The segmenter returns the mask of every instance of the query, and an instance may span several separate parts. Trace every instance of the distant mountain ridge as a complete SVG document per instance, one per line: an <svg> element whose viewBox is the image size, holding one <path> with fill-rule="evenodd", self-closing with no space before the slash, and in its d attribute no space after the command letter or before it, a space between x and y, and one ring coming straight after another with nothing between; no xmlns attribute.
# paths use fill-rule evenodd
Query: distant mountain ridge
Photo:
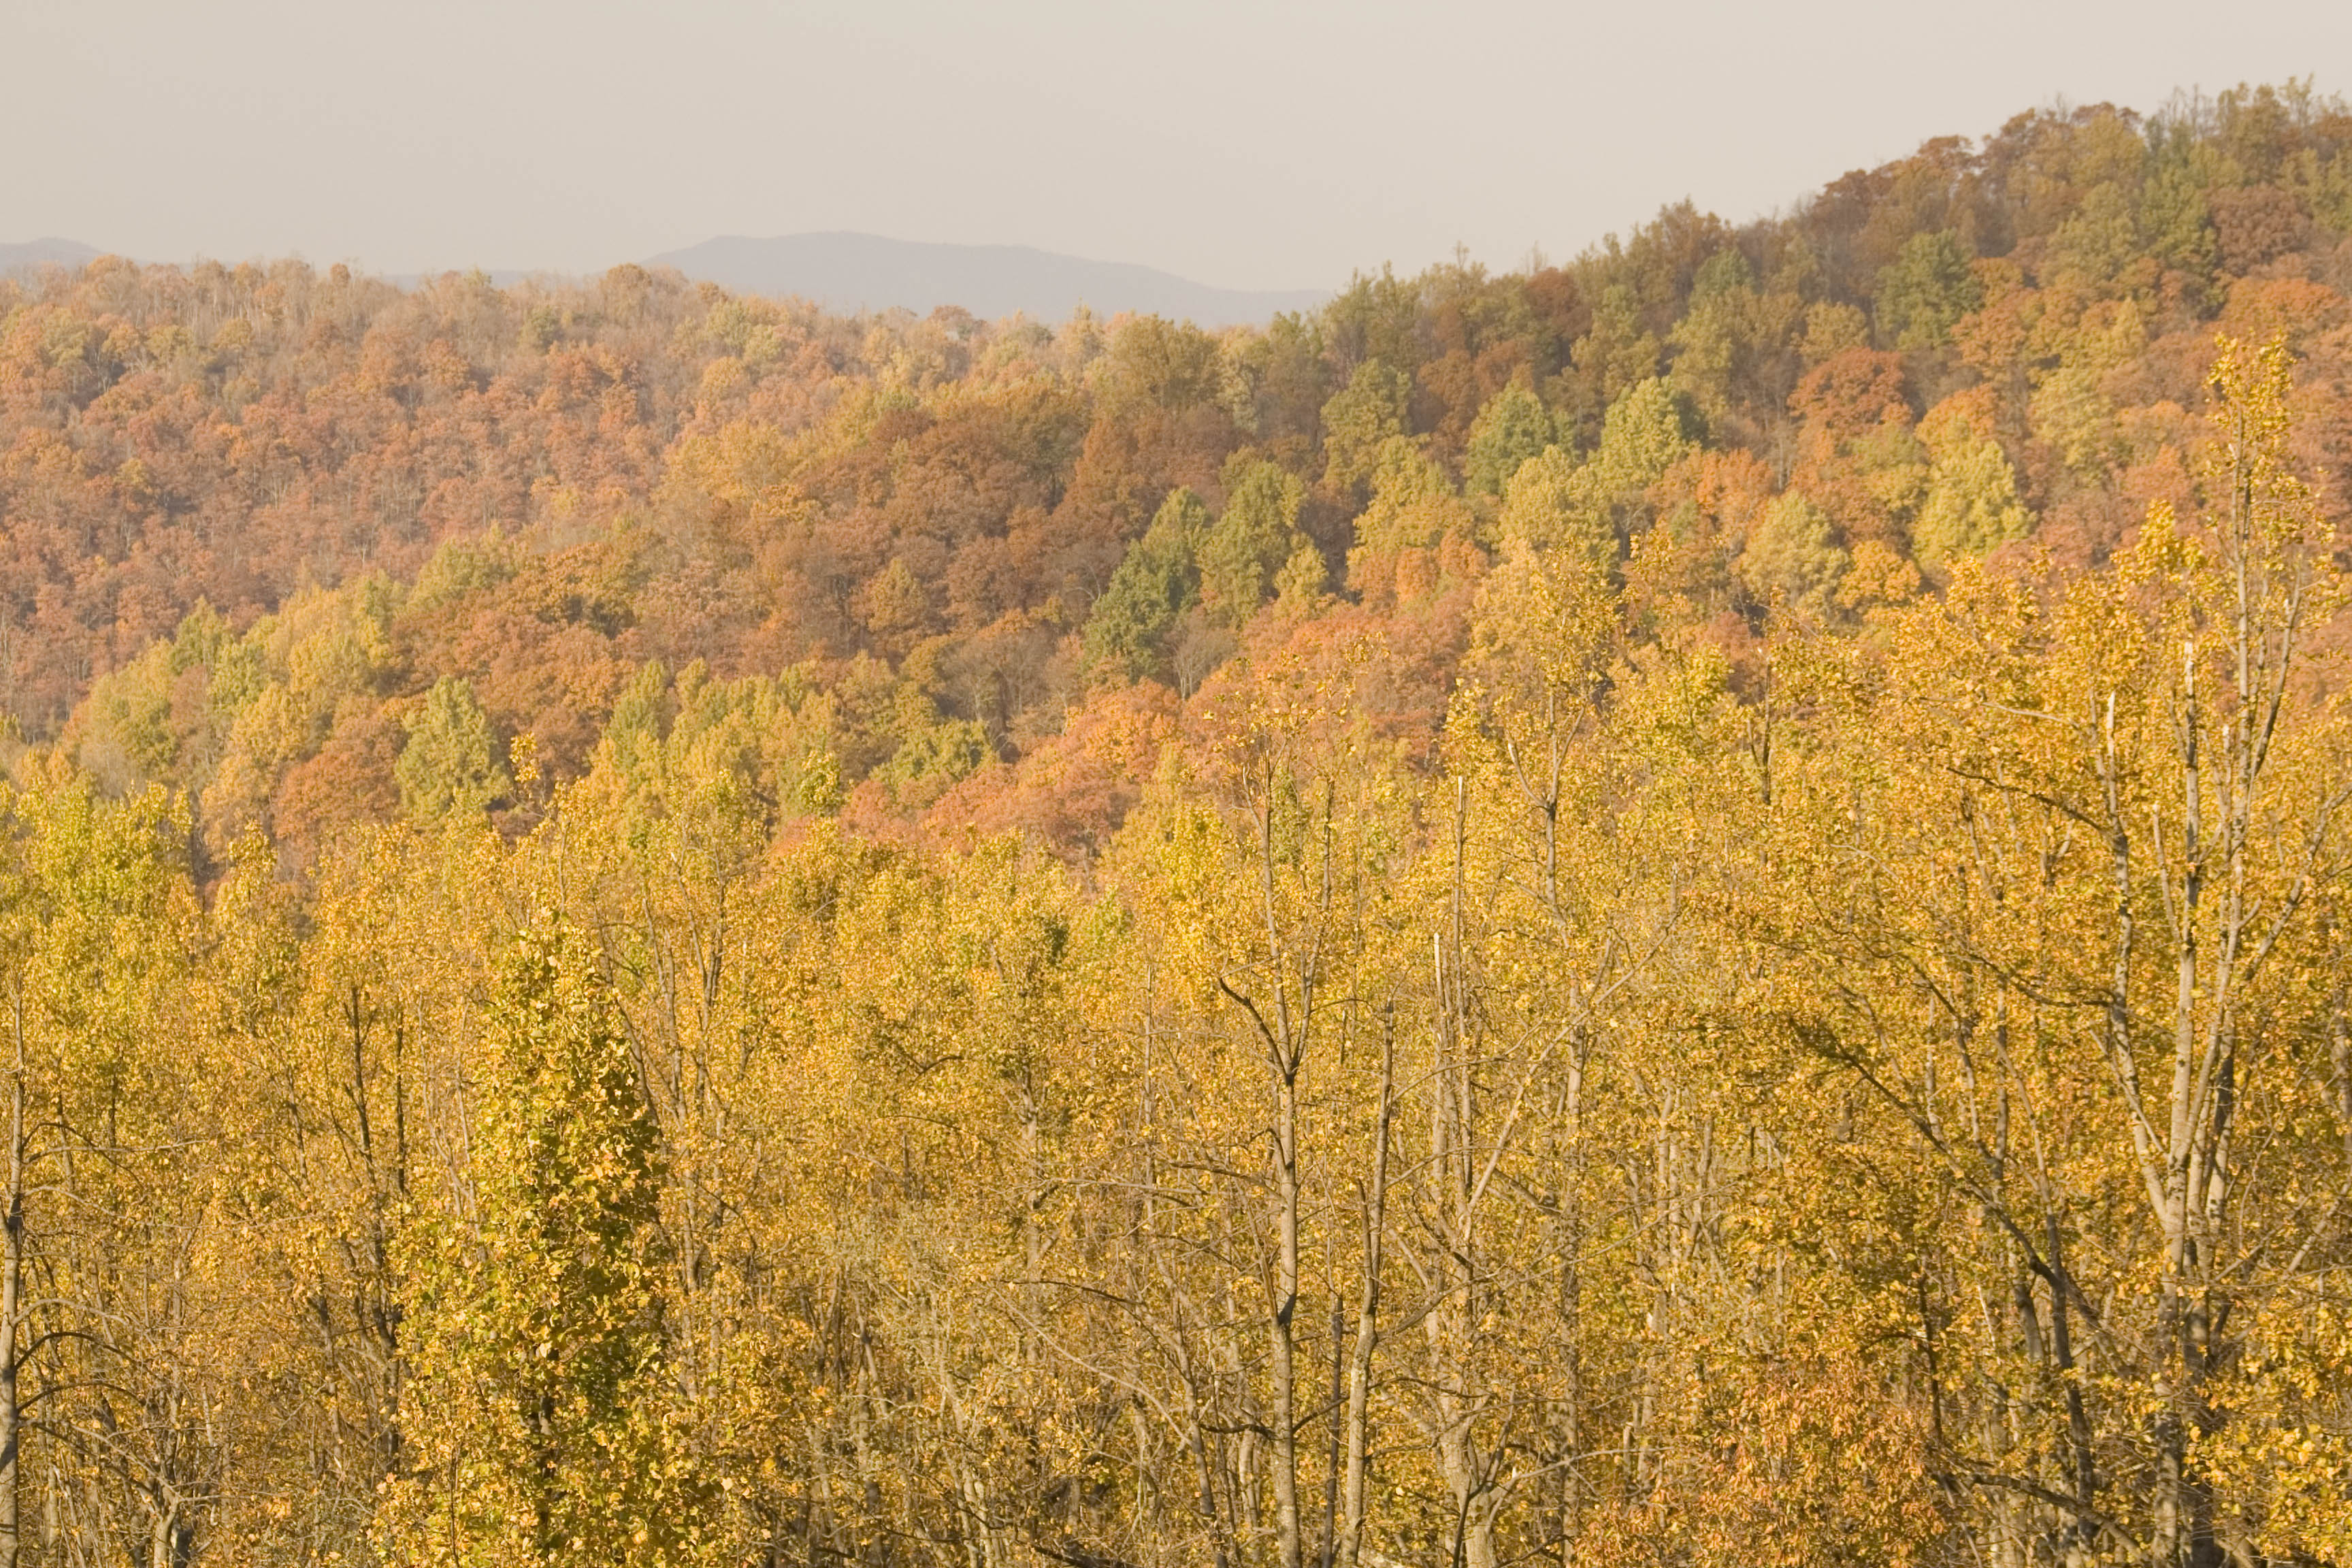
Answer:
<svg viewBox="0 0 2352 1568"><path fill-rule="evenodd" d="M852 232L822 232L771 237L721 237L650 258L655 263L741 293L803 297L835 311L904 308L923 315L942 305L959 306L985 320L1019 313L1042 321L1060 322L1082 305L1105 317L1126 311L1188 320L1205 327L1263 323L1282 311L1317 309L1331 296L1322 290L1236 290L1203 285L1145 266L1089 260L1023 247L912 242Z"/></svg>
<svg viewBox="0 0 2352 1568"><path fill-rule="evenodd" d="M16 272L36 270L49 264L76 268L103 254L100 250L77 241L52 237L20 243L0 243L0 276Z"/></svg>
<svg viewBox="0 0 2352 1568"><path fill-rule="evenodd" d="M1106 318L1124 312L1156 314L1211 328L1264 323L1281 312L1318 309L1332 297L1329 290L1240 290L1205 285L1142 265L1089 260L1025 247L912 242L848 231L767 237L722 237L651 258L650 262L743 294L801 297L840 313L904 308L920 315L950 304L988 321L1015 314L1058 324L1082 305ZM37 272L46 265L78 268L106 252L79 241L52 237L0 245L0 276ZM498 288L551 275L530 269L494 269L488 276ZM439 272L388 275L386 281L412 289Z"/></svg>

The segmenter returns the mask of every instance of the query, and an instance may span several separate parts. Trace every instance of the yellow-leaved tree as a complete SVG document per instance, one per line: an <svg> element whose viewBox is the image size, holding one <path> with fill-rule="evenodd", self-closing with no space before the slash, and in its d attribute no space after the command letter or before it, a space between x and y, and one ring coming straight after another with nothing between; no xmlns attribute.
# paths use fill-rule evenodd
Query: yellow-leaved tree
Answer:
<svg viewBox="0 0 2352 1568"><path fill-rule="evenodd" d="M2322 1279L2342 1263L2335 1199L2347 1180L2336 940L2330 917L2352 862L2352 764L2341 674L2314 635L2345 604L2344 583L2287 452L2289 367L2284 348L2223 341L2218 361L2202 510L2185 521L2159 506L2110 571L2036 582L1959 565L1947 597L1894 616L1885 660L1858 652L1812 694L1838 715L1800 777L1786 935L1818 969L1791 1026L1901 1129L1938 1174L1948 1213L1904 1232L1871 1289L1922 1347L1941 1474L1979 1518L1995 1561L2129 1557L2164 1565L2326 1553L2346 1484L2341 1337Z"/></svg>
<svg viewBox="0 0 2352 1568"><path fill-rule="evenodd" d="M580 939L550 919L515 938L499 963L480 1053L465 1085L467 1155L459 1184L412 1223L402 1243L409 1301L410 1364L401 1405L404 1451L379 1517L380 1551L391 1563L481 1565L592 1562L654 1565L698 1561L707 1547L708 1500L678 1439L663 1323L660 1161L650 1107L606 984Z"/></svg>

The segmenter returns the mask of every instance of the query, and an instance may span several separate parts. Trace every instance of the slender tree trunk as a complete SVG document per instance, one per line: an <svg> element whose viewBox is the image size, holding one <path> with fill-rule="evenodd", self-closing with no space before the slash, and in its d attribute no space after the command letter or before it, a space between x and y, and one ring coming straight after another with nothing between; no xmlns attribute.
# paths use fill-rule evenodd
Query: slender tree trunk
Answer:
<svg viewBox="0 0 2352 1568"><path fill-rule="evenodd" d="M1383 1022L1383 1047L1370 1181L1365 1195L1364 1260L1349 1371L1345 1415L1342 1525L1333 1557L1334 1568L1355 1568L1361 1550L1367 1500L1370 1393L1373 1361L1378 1343L1381 1268L1386 1228L1390 1129L1393 1112L1394 1035L1392 1015Z"/></svg>
<svg viewBox="0 0 2352 1568"><path fill-rule="evenodd" d="M1568 1141L1558 1155L1561 1178L1556 1224L1561 1258L1558 1299L1561 1393L1558 1414L1556 1559L1564 1568L1572 1561L1581 1517L1578 1460L1581 1454L1585 1393L1581 1352L1581 1250L1583 1244L1581 1106L1586 1063L1586 1044L1579 1037L1570 1060L1561 1121Z"/></svg>
<svg viewBox="0 0 2352 1568"><path fill-rule="evenodd" d="M22 1411L20 1399L18 1325L24 1258L26 1115L21 1012L17 1018L16 1062L11 1079L9 1169L4 1241L0 1241L0 1568L16 1568L20 1553L19 1486L22 1455Z"/></svg>
<svg viewBox="0 0 2352 1568"><path fill-rule="evenodd" d="M1456 1515L1454 1556L1457 1568L1494 1568L1494 1496L1487 1456L1482 1453L1475 1427L1486 1401L1475 1343L1481 1317L1476 1083L1467 994L1464 987L1466 803L1464 781L1456 780L1451 933L1433 932L1433 981L1435 996L1431 1167L1435 1184L1439 1241L1431 1274L1438 1298L1424 1324L1431 1348L1439 1469L1454 1499Z"/></svg>
<svg viewBox="0 0 2352 1568"><path fill-rule="evenodd" d="M1276 1100L1270 1149L1276 1233L1269 1333L1269 1401L1263 1424L1269 1436L1278 1568L1302 1568L1303 1544L1297 1490L1297 1312L1300 1277L1299 1084L1315 1016L1318 933L1297 952L1296 1005L1284 959L1292 951L1283 937L1276 906L1273 788L1268 779L1266 805L1258 816L1262 911L1272 987L1271 1017L1221 978L1221 988L1252 1016L1275 1081ZM1325 833L1321 914L1328 911L1330 895L1329 802L1324 803Z"/></svg>
<svg viewBox="0 0 2352 1568"><path fill-rule="evenodd" d="M1337 1288L1332 1290L1330 1326L1330 1382L1328 1407L1330 1415L1319 1551L1316 1559L1319 1568L1332 1568L1336 1540L1344 1425L1339 1415L1345 1396L1347 1354L1346 1311Z"/></svg>
<svg viewBox="0 0 2352 1568"><path fill-rule="evenodd" d="M2089 1419L2075 1371L2068 1298L2074 1285L2065 1263L2059 1219L2053 1213L2045 1219L2052 1282L2052 1356L2064 1384L2072 1463L2072 1485L2079 1512L2066 1523L2063 1533L2066 1563L2075 1564L2089 1561L2095 1544L2086 1520L2093 1508L2097 1483Z"/></svg>
<svg viewBox="0 0 2352 1568"><path fill-rule="evenodd" d="M2158 1429L2159 1483L2152 1554L2159 1568L2171 1568L2187 1561L2189 1528L2186 1451L2190 1423L2189 1301L2193 1242L2189 1233L2192 1144L2198 1135L2195 1080L2200 906L2204 882L2199 716L2196 694L2196 649L2193 641L2183 649L2183 710L2179 724L2182 758L2181 877L2175 923L2176 994L2168 1148L2160 1216L2166 1249L2158 1341L2165 1397Z"/></svg>
<svg viewBox="0 0 2352 1568"><path fill-rule="evenodd" d="M1297 1163L1297 1056L1293 1054L1279 1079L1275 1152L1278 1232L1274 1309L1271 1323L1271 1409L1269 1415L1279 1568L1301 1568L1302 1552L1297 1488L1297 1344L1296 1314L1299 1280L1299 1194Z"/></svg>

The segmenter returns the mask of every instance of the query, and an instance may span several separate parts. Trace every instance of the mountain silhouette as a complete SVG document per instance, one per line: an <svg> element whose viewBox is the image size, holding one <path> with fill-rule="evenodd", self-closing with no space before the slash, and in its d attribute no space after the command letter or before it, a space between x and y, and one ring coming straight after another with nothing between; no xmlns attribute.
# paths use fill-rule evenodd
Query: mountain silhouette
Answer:
<svg viewBox="0 0 2352 1568"><path fill-rule="evenodd" d="M57 237L44 237L23 243L0 243L0 275L37 270L47 264L77 268L104 253L98 249L76 241Z"/></svg>
<svg viewBox="0 0 2352 1568"><path fill-rule="evenodd" d="M1314 309L1330 297L1326 290L1249 291L1210 287L1144 266L1088 260L1024 247L919 243L845 231L760 238L725 236L653 258L651 261L740 293L801 297L836 311L903 308L923 315L942 305L959 306L985 320L1018 314L1058 323L1083 305L1103 317L1127 312L1156 314L1211 327L1264 322L1281 311Z"/></svg>

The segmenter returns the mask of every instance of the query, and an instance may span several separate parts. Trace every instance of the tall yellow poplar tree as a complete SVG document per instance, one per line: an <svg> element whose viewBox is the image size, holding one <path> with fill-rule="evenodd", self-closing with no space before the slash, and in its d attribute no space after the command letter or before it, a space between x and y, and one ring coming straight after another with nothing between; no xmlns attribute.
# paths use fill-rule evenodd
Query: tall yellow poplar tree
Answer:
<svg viewBox="0 0 2352 1568"><path fill-rule="evenodd" d="M418 1217L404 1242L410 1300L411 1373L401 1393L404 1462L387 1489L381 1526L383 1554L393 1563L480 1565L593 1562L668 1565L695 1560L705 1542L709 1504L677 1443L661 1318L660 1163L636 1064L617 1026L611 994L578 939L550 921L516 938L499 965L483 1050L471 1081L467 1182L444 1212Z"/></svg>

